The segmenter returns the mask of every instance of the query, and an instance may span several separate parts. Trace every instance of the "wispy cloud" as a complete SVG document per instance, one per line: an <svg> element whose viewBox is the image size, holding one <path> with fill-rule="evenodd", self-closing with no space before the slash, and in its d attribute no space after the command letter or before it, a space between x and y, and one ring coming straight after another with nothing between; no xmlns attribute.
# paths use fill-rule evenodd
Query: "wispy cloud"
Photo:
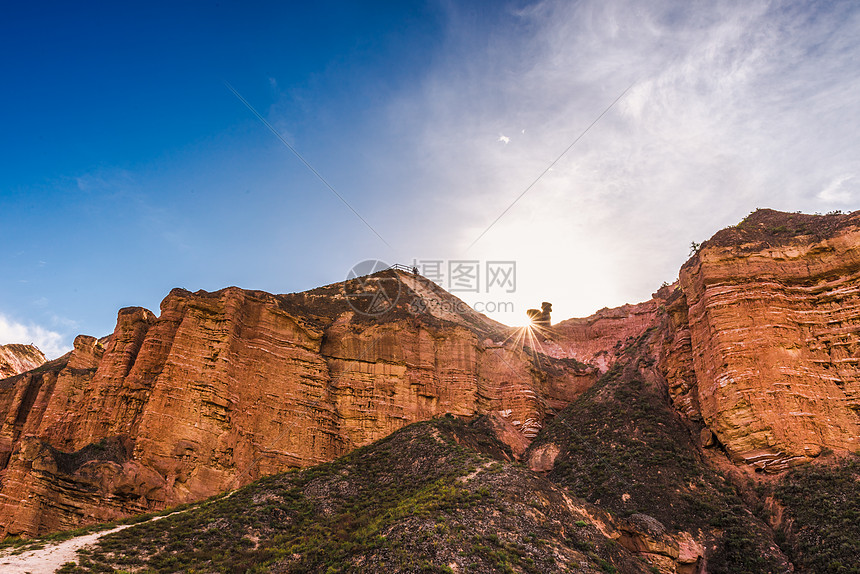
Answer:
<svg viewBox="0 0 860 574"><path fill-rule="evenodd" d="M59 333L35 324L26 324L20 323L0 314L0 344L16 343L23 344L34 344L50 359L58 357L71 350L71 346L65 341L65 337Z"/></svg>
<svg viewBox="0 0 860 574"><path fill-rule="evenodd" d="M102 197L114 197L118 199L131 198L136 194L132 191L136 186L134 174L128 170L117 168L106 168L100 167L90 172L79 175L74 178L79 191L96 195Z"/></svg>
<svg viewBox="0 0 860 574"><path fill-rule="evenodd" d="M836 177L819 193L817 197L826 202L831 202L835 204L840 204L855 205L860 197L860 184L854 174L845 174Z"/></svg>
<svg viewBox="0 0 860 574"><path fill-rule="evenodd" d="M857 207L858 185L852 175L860 172L860 5L852 2L807 3L751 2L641 2L593 0L574 3L548 0L511 13L493 29L481 31L451 8L448 57L413 90L390 108L404 138L416 133L417 164L425 165L425 197L433 197L425 216L435 224L436 247L453 255L467 245L632 81L633 89L476 246L469 255L517 259L536 276L532 290L523 276L523 296L534 302L554 296L560 315L582 314L601 306L645 299L664 280L673 280L692 240L701 241L720 228L735 223L756 207L812 211ZM489 145L492 137L518 132L517 145Z"/></svg>

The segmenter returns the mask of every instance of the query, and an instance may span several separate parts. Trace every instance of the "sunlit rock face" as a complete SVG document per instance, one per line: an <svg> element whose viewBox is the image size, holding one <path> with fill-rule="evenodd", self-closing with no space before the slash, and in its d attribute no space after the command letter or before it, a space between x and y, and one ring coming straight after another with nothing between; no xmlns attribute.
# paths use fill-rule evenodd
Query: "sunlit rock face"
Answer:
<svg viewBox="0 0 860 574"><path fill-rule="evenodd" d="M719 232L680 270L681 296L671 309L677 333L676 350L690 349L691 361L687 364L675 354L671 381L687 412L699 409L703 419L733 458L773 472L809 456L817 456L822 448L860 450L860 368L860 214L813 216L758 210L739 225Z"/></svg>
<svg viewBox="0 0 860 574"><path fill-rule="evenodd" d="M16 375L38 367L45 363L46 359L43 353L36 347L32 345L18 344L9 344L7 345L0 345L0 379Z"/></svg>
<svg viewBox="0 0 860 574"><path fill-rule="evenodd" d="M763 210L708 240L682 269L678 284L663 286L648 302L601 310L592 316L517 331L485 318L425 278L399 271L286 296L231 288L212 293L175 290L164 299L159 315L138 307L120 310L115 331L102 339L79 335L70 354L30 371L0 381L0 534L33 534L73 527L199 499L244 484L262 475L330 460L414 422L447 413L463 416L492 413L494 433L518 454L548 421L624 357L625 349L639 348L646 365L659 377L676 412L691 422L700 446L724 449L735 462L775 472L828 448L858 451L860 375L860 214L807 216ZM355 289L379 290L384 280L397 285L384 312L368 315L354 305ZM559 451L547 449L527 460L536 470L550 471Z"/></svg>
<svg viewBox="0 0 860 574"><path fill-rule="evenodd" d="M668 397L677 411L701 429L697 438L703 447L721 447L737 464L747 464L768 472L777 472L829 449L860 451L860 280L860 212L819 216L758 210L741 223L716 234L682 267L678 283L661 287L648 302L601 310L589 318L565 320L553 326L539 343L544 352L557 358L573 358L606 371L617 361L620 351L651 331L659 342L652 358L665 379Z"/></svg>
<svg viewBox="0 0 860 574"><path fill-rule="evenodd" d="M452 296L423 278L396 273L402 284L394 306L381 316L366 316L354 310L340 283L300 294L280 295L230 288L214 293L174 290L162 303L160 316L139 307L120 310L114 334L102 339L79 335L72 353L38 371L0 381L0 469L0 521L4 534L35 534L196 500L249 482L262 475L327 461L385 436L407 424L445 413L470 415L495 412L511 442L520 452L549 416L597 379L596 369L542 355L512 343L511 330L457 303ZM426 302L423 312L414 312L416 296Z"/></svg>

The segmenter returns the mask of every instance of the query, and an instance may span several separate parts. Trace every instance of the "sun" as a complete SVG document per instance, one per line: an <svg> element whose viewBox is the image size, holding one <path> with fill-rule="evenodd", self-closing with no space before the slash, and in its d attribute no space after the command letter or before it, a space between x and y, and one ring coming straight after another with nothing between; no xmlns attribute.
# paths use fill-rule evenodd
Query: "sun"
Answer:
<svg viewBox="0 0 860 574"><path fill-rule="evenodd" d="M545 325L542 321L530 318L529 322L523 326L513 328L510 334L504 339L503 344L510 342L515 349L524 350L527 348L536 353L543 355L547 354L544 349L543 342L551 338L551 329Z"/></svg>

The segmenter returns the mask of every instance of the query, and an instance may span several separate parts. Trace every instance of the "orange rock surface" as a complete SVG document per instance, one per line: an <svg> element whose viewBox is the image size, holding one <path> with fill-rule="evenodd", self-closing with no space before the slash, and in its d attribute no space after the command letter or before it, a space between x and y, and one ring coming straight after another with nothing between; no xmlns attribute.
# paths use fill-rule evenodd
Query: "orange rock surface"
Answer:
<svg viewBox="0 0 860 574"><path fill-rule="evenodd" d="M557 357L568 357L596 366L604 373L614 363L618 351L626 344L642 335L645 330L656 325L658 307L661 301L659 292L652 300L637 304L629 304L610 309L606 308L600 310L590 317L570 319L558 323L550 329L549 340L542 344L547 353Z"/></svg>
<svg viewBox="0 0 860 574"><path fill-rule="evenodd" d="M326 461L385 436L404 425L446 413L467 416L492 412L497 435L519 454L549 418L591 386L637 340L657 341L648 364L657 366L675 409L690 422L698 444L725 450L735 462L775 472L826 449L860 451L860 214L813 216L759 210L737 226L718 232L682 267L678 284L662 287L649 302L602 310L587 319L571 319L529 334L493 322L421 276L395 271L296 294L280 295L230 288L213 293L174 290L163 301L159 315L138 307L119 311L115 333L101 339L79 335L71 354L0 382L0 534L33 535L195 500L247 483L261 475ZM349 295L357 284L373 295L384 280L397 284L391 307L373 316L357 312ZM550 470L558 453L548 450L529 462L539 470Z"/></svg>
<svg viewBox="0 0 860 574"><path fill-rule="evenodd" d="M689 345L693 374L676 359L675 374L668 376L677 396L687 395L687 409L699 408L704 421L733 458L767 470L778 470L806 457L818 455L823 448L860 451L860 223L860 214L814 216L758 210L736 227L720 231L681 269L680 282L683 298L675 308L675 322L678 329L678 348Z"/></svg>
<svg viewBox="0 0 860 574"><path fill-rule="evenodd" d="M36 534L199 499L249 482L261 475L326 461L385 436L409 423L446 413L465 415L494 412L521 436L509 442L518 443L535 434L554 406L562 406L596 379L596 370L543 356L538 369L534 352L510 343L511 330L470 310L459 313L453 297L425 279L398 272L402 287L396 306L380 317L363 316L351 308L339 284L304 293L278 296L232 288L213 293L174 290L162 303L160 317L140 307L120 310L114 334L102 339L79 335L73 352L42 370L0 381L0 461L0 523L5 534ZM416 315L408 307L418 297L433 303Z"/></svg>

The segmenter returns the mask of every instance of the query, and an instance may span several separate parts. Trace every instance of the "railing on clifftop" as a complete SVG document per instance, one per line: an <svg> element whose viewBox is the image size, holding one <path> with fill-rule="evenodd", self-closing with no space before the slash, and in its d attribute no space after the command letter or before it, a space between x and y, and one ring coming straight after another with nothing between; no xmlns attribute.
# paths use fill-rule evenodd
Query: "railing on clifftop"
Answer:
<svg viewBox="0 0 860 574"><path fill-rule="evenodd" d="M400 264L396 263L387 268L390 270L397 270L413 274L418 274L418 270L417 267Z"/></svg>

